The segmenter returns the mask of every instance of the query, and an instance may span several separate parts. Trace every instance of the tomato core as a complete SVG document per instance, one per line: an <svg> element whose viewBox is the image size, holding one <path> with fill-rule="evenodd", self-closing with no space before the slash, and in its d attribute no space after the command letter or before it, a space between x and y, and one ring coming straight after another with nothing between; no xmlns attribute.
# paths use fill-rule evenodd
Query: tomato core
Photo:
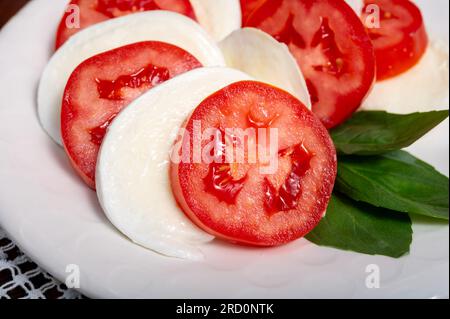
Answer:
<svg viewBox="0 0 450 319"><path fill-rule="evenodd" d="M322 52L326 57L328 61L325 65L314 65L313 67L316 71L323 72L327 72L337 77L342 76L344 69L344 61L342 52L339 49L336 43L334 31L330 28L329 24L329 20L327 18L323 18L322 23L319 29L314 36L310 47L317 47L321 44Z"/></svg>
<svg viewBox="0 0 450 319"><path fill-rule="evenodd" d="M243 189L245 181L248 178L246 177L239 179L235 179L232 173L231 164L220 164L214 163L210 165L208 175L204 178L206 192L210 193L220 200L229 204L236 204L236 199L240 191Z"/></svg>
<svg viewBox="0 0 450 319"><path fill-rule="evenodd" d="M301 182L302 178L310 168L310 164L313 157L306 149L303 145L300 144L278 152L280 157L290 157L292 162L291 167L291 171L288 175L284 183L278 191L268 179L269 178L265 178L264 183L264 189L265 199L264 206L268 214L271 215L284 211L288 211L297 208L302 191L301 186Z"/></svg>
<svg viewBox="0 0 450 319"><path fill-rule="evenodd" d="M226 134L224 130L218 129L215 136L214 141L216 145L214 150L212 150L214 161L209 167L208 175L204 179L205 187L205 191L213 195L218 199L229 204L235 204L237 196L243 188L247 176L238 179L233 175L232 164L226 162L225 154L226 150Z"/></svg>
<svg viewBox="0 0 450 319"><path fill-rule="evenodd" d="M168 69L164 67L159 67L151 64L146 67L142 68L138 71L132 74L119 76L116 80L109 81L96 78L97 88L100 98L112 100L123 100L124 98L123 89L127 87L135 89L146 85L151 86L155 86L164 82L170 79L170 73Z"/></svg>
<svg viewBox="0 0 450 319"><path fill-rule="evenodd" d="M306 48L306 44L304 39L303 38L296 30L293 25L294 17L294 16L291 12L286 23L282 30L278 34L274 35L274 38L280 42L284 43L289 46L291 44L303 49Z"/></svg>

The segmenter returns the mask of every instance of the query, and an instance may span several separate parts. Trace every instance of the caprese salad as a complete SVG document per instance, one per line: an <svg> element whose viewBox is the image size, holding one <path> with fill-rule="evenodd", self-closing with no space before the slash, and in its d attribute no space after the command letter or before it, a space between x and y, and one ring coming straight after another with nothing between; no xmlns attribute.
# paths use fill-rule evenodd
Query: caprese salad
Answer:
<svg viewBox="0 0 450 319"><path fill-rule="evenodd" d="M202 246L216 239L258 247L280 246L304 237L316 244L364 253L399 257L408 252L412 237L410 213L448 221L448 178L403 150L447 118L448 109L448 49L429 37L420 9L410 0L108 0L71 0L56 32L56 51L42 74L38 92L38 114L42 126L52 139L63 147L74 169L87 186L96 191L100 204L111 223L135 243L166 256L193 259L202 259Z"/></svg>

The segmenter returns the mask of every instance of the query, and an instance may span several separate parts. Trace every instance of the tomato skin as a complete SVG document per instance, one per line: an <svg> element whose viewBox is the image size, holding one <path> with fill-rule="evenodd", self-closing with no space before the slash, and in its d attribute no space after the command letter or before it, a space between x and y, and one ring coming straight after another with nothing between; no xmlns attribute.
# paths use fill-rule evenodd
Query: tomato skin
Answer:
<svg viewBox="0 0 450 319"><path fill-rule="evenodd" d="M135 99L156 85L177 75L202 66L200 62L188 52L171 44L155 41L148 41L128 45L94 56L80 64L74 71L68 81L63 97L61 115L61 133L65 150L75 170L89 187L95 189L95 172L97 157L103 137L108 127L118 113ZM113 96L102 96L104 88L115 90Z"/></svg>
<svg viewBox="0 0 450 319"><path fill-rule="evenodd" d="M370 5L377 5L381 11L380 29L372 29L368 28L368 32L372 39L374 45L377 65L377 80L380 81L397 76L407 71L418 63L426 51L428 44L428 37L422 15L418 7L409 0L365 0L365 7L363 10L363 22L367 19L368 15L366 8ZM392 16L397 18L398 20L392 18Z"/></svg>
<svg viewBox="0 0 450 319"><path fill-rule="evenodd" d="M275 37L279 41L287 44L305 76L313 103L312 109L326 127L330 129L340 124L350 117L360 106L363 100L369 93L375 81L375 58L373 46L364 27L359 18L351 8L342 0L267 0L258 9L254 11L246 21L245 26L259 28Z"/></svg>
<svg viewBox="0 0 450 319"><path fill-rule="evenodd" d="M217 125L214 119L217 114L232 114L230 118L223 120L232 126L235 120L242 124L239 119L247 106L264 104L271 101L278 105L286 105L286 110L278 109L282 115L272 125L280 130L280 148L284 149L292 142L304 141L306 146L314 156L307 174L302 177L302 194L297 208L276 213L267 209L263 204L265 175L253 174L255 168L250 168L245 177L235 180L245 184L234 205L226 202L210 192L204 182L208 175L207 163L172 163L170 171L172 190L179 205L187 216L198 226L207 232L219 238L236 243L264 247L283 245L306 235L320 222L326 209L332 192L337 171L336 151L327 130L313 114L299 101L288 93L266 84L250 81L245 81L232 84L204 100L193 113L184 126L188 132L193 132L193 122L198 121L208 124ZM283 180L289 176L285 168L286 162L280 163L280 170L269 178L276 180ZM249 102L241 115L238 110L244 102ZM229 109L233 102L236 97L236 109ZM299 123L299 126L291 126L292 123Z"/></svg>
<svg viewBox="0 0 450 319"><path fill-rule="evenodd" d="M76 5L79 9L80 17L80 28L68 28L66 21L74 12L70 10L65 12L61 20L57 30L55 45L55 51L61 46L73 35L85 28L98 23L108 20L112 18L139 12L151 10L167 10L179 13L196 20L195 14L189 0L71 0L68 6L69 9ZM106 9L112 9L107 12Z"/></svg>

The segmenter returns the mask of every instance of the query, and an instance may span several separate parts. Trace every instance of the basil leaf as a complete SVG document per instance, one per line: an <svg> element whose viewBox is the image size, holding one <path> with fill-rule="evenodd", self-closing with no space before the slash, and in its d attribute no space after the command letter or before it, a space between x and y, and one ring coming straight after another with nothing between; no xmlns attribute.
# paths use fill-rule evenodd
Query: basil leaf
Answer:
<svg viewBox="0 0 450 319"><path fill-rule="evenodd" d="M342 154L371 155L382 154L390 151L399 150L408 147L448 117L449 111L445 110L443 111L435 111L423 113L415 113L404 115L396 114L392 114L380 111L367 111L355 113L352 118L335 129L331 131L331 135L338 152Z"/></svg>
<svg viewBox="0 0 450 319"><path fill-rule="evenodd" d="M336 188L355 200L369 203L375 206L390 209L395 211L422 215L445 220L449 220L449 179L438 172L431 166L404 151L397 151L382 155L370 157L346 156L340 156L338 163L338 174Z"/></svg>
<svg viewBox="0 0 450 319"><path fill-rule="evenodd" d="M343 195L334 192L325 217L313 231L305 237L310 241L321 246L325 246L372 255L383 255L391 257L398 258L409 252L411 241L412 243L412 229L410 217L406 214L397 214L385 209L378 208L364 203L356 202Z"/></svg>

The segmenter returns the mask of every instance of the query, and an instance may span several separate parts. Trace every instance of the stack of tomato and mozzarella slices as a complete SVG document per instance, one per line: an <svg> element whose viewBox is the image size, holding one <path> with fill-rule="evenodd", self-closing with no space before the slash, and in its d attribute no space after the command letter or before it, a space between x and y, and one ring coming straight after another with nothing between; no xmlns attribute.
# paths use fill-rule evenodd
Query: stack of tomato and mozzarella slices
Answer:
<svg viewBox="0 0 450 319"><path fill-rule="evenodd" d="M388 105L396 111L415 111L414 100L439 99L439 94L418 96L411 86L423 77L435 86L448 87L442 62L448 60L448 54L438 46L430 45L419 9L409 0L379 0L353 1L353 8L343 0L120 0L72 0L58 28L55 52L41 78L38 97L39 116L42 126L55 141L63 146L75 170L89 187L96 189L100 203L111 222L134 242L165 255L186 258L200 258L199 246L217 237L237 243L261 246L281 245L305 236L318 224L324 215L333 189L337 167L335 149L327 130L345 122L359 107L378 108ZM268 163L259 158L254 163L247 160L237 163L227 162L223 152L216 152L214 162L195 161L191 152L187 161L173 161L171 152L177 143L195 148L193 139L179 139L181 130L191 136L212 128L224 134L213 142L220 149L226 148L224 128L277 130L276 168L266 175L261 168ZM388 96L392 90L412 96L407 110L399 97ZM247 137L260 148L266 148L259 135ZM373 22L376 28L370 28L361 21ZM207 139L200 142L201 149L211 142ZM430 67L434 69L425 75L422 69Z"/></svg>

